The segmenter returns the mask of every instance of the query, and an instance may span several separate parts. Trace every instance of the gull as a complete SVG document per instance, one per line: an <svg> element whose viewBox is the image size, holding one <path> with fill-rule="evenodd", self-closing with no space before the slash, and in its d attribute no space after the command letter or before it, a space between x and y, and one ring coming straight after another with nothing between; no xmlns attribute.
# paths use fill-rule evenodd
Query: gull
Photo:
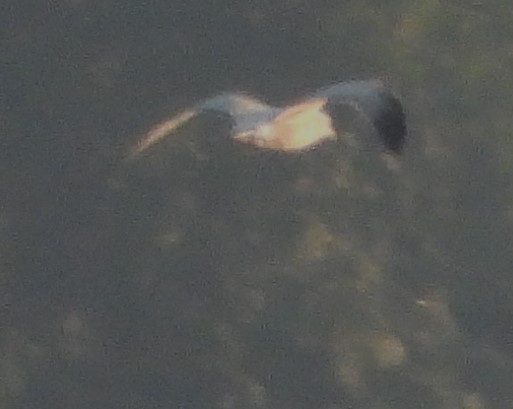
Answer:
<svg viewBox="0 0 513 409"><path fill-rule="evenodd" d="M304 151L317 146L327 141L336 139L337 133L343 126L336 124L330 113L337 105L349 105L371 122L378 136L382 141L387 151L400 153L403 147L406 133L405 116L400 101L378 80L363 80L338 83L321 88L295 103L282 107L274 107L244 93L223 93L204 100L193 107L171 117L152 128L129 152L128 158L134 158L166 137L173 134L183 125L196 116L209 112L228 118L231 122L231 138L237 142L254 146L260 149L279 151L291 153Z"/></svg>

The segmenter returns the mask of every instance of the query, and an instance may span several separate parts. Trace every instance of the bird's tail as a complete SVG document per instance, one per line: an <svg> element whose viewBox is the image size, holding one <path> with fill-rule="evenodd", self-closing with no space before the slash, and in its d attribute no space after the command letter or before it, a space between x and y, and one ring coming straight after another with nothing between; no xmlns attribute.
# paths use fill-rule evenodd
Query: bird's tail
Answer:
<svg viewBox="0 0 513 409"><path fill-rule="evenodd" d="M197 110L192 109L183 112L170 119L164 121L154 127L144 136L141 139L128 153L127 158L129 160L133 159L151 146L158 142L165 137L171 134L179 127L197 114Z"/></svg>

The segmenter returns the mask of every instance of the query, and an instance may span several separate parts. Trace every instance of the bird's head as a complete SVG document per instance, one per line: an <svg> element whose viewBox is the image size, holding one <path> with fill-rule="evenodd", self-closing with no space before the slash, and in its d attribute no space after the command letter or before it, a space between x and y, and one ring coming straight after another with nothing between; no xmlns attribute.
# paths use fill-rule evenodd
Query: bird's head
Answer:
<svg viewBox="0 0 513 409"><path fill-rule="evenodd" d="M278 116L282 109L272 108L260 110L235 116L233 117L234 123L234 129L232 138L238 142L255 146L262 148L266 147L268 139L272 137L274 125L273 124L274 119Z"/></svg>
<svg viewBox="0 0 513 409"><path fill-rule="evenodd" d="M271 144L274 138L274 128L272 123L265 123L255 127L238 132L233 135L233 139L237 141L242 143L252 145L261 148L271 148L270 144Z"/></svg>

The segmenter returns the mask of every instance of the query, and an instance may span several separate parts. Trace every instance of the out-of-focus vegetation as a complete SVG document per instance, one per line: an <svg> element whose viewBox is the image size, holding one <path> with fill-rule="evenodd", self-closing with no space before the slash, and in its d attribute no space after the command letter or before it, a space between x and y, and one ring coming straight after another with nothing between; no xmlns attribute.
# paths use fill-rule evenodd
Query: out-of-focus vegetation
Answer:
<svg viewBox="0 0 513 409"><path fill-rule="evenodd" d="M513 407L513 259L512 156L513 8L508 0L481 2L420 0L414 1L222 1L218 2L57 0L48 2L6 0L0 8L1 90L0 327L0 406L4 408L255 408L270 409L399 408L468 409ZM123 152L152 124L206 96L228 89L242 89L281 104L319 86L348 78L384 78L405 103L410 136L403 156L390 159L372 144L370 130L356 123L355 143L340 142L296 157L257 152L226 142L227 127L210 117L195 121L136 163L122 163Z"/></svg>

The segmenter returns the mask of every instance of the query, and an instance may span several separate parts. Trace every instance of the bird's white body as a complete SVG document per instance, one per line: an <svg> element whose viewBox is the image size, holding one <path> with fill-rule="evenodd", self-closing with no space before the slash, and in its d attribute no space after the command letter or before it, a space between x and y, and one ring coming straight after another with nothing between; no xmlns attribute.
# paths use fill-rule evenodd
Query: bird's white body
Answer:
<svg viewBox="0 0 513 409"><path fill-rule="evenodd" d="M279 111L273 118L245 131L234 132L233 138L238 141L254 145L261 148L268 149L286 151L298 151L310 148L328 139L336 139L336 134L333 128L331 119L327 113L323 110L326 100L319 98L315 98Z"/></svg>

